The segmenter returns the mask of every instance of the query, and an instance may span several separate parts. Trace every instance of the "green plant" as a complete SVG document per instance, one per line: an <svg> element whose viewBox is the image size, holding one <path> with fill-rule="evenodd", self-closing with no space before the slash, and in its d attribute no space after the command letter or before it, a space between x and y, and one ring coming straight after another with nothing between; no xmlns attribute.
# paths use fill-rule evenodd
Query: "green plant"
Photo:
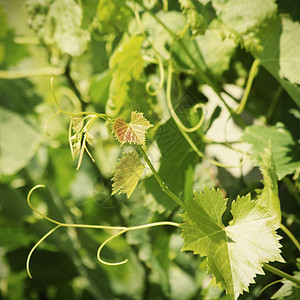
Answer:
<svg viewBox="0 0 300 300"><path fill-rule="evenodd" d="M213 0L209 1L96 1L78 2L71 0L42 2L27 0L26 7L30 25L46 50L49 63L48 67L35 70L12 70L7 56L0 57L3 68L0 75L3 80L46 75L56 75L56 81L50 80L52 93L45 97L49 101L27 106L28 114L48 108L54 97L57 110L53 115L37 113L36 120L21 118L22 108L13 108L9 102L3 105L1 125L10 138L1 149L3 153L3 189L13 186L19 176L23 176L27 188L39 182L46 183L31 188L26 201L40 219L26 215L24 223L30 225L29 233L46 219L54 224L54 228L43 225L44 236L32 247L27 258L27 273L32 278L29 266L34 251L51 235L45 251L49 254L61 249L70 256L81 277L87 281L81 289L99 299L109 299L117 295L135 299L150 298L193 299L238 298L256 279L258 288L278 299L298 296L300 283L296 263L297 255L291 249L300 250L295 232L299 222L299 173L300 169L299 144L299 83L297 45L299 41L300 25L293 18L300 5L293 3L292 8L282 1ZM137 272L139 278L129 292L117 279L119 270L126 277ZM35 131L28 121L46 123L46 132L51 136L41 142L41 133ZM276 294L270 287L271 273L276 274L284 284ZM76 161L76 175L66 148L66 115L70 118L68 140L72 158ZM204 286L205 271L212 276L212 280L221 290L210 289ZM250 161L259 169L251 167L256 176L247 182L245 164ZM43 90L49 83L48 76L46 82L32 80L33 90ZM47 149L48 165L35 155L38 148ZM101 273L106 278L113 278L111 287L96 284ZM21 159L13 150L17 144L29 149ZM103 241L98 249L97 258L104 266L94 264L93 252L99 240ZM24 131L22 139L13 138L14 130L21 125ZM0 37L5 41L10 33L3 21ZM291 239L280 244L281 236L276 232L279 228ZM38 187L48 186L52 198L41 191L33 193ZM22 243L27 249L40 233ZM44 198L48 204L34 204L34 197ZM227 149L235 159L229 161L222 155ZM256 276L264 274L263 268L269 272L266 281ZM5 42L0 52L7 53L9 43ZM221 141L216 134L224 129L225 137ZM217 145L222 148L213 153L208 150ZM67 234L55 232L62 227L67 228ZM154 234L148 229L163 225ZM239 134L234 138L229 130L238 130ZM234 177L228 170L235 169L239 175ZM94 234L86 233L87 229L98 229ZM180 254L180 249L197 255ZM187 288L181 288L179 281L186 282ZM173 276L183 278L172 284ZM91 159L91 164L85 158L85 151ZM169 226L183 229L175 232ZM126 244L120 236L126 233ZM80 202L82 198L91 199L85 203ZM124 252L128 252L129 259L124 259ZM251 296L256 298L253 285ZM68 292L61 286L58 291ZM72 283L78 291L80 285ZM242 147L246 142L251 148ZM279 191L286 189L286 195ZM71 278L78 276L71 272Z"/></svg>

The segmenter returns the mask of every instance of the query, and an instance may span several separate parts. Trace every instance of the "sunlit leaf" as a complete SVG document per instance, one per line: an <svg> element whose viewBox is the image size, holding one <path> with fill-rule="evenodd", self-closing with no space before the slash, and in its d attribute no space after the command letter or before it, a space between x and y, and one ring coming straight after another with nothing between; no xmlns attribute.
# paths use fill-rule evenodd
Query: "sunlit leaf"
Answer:
<svg viewBox="0 0 300 300"><path fill-rule="evenodd" d="M283 262L280 252L279 236L274 232L279 226L271 222L274 216L265 209L259 201L251 201L250 194L245 197L238 197L232 204L231 211L233 218L226 228L222 221L222 216L225 211L227 201L223 199L220 191L204 187L204 193L195 192L195 196L193 200L188 201L185 206L186 212L184 215L183 231L184 245L182 251L190 250L207 258L208 271L213 274L215 282L223 288L232 299L237 299L239 295L248 290L249 283L254 283L254 277L258 274L264 274L262 268L262 264L271 261L279 261Z"/></svg>
<svg viewBox="0 0 300 300"><path fill-rule="evenodd" d="M145 167L140 161L140 159L136 151L125 153L123 157L119 161L116 166L115 171L114 177L111 179L114 181L112 195L116 193L126 193L128 198L130 197L139 181L141 177Z"/></svg>
<svg viewBox="0 0 300 300"><path fill-rule="evenodd" d="M274 223L280 224L281 218L281 214L280 203L278 195L278 188L277 181L276 170L272 154L270 147L266 148L262 156L262 162L260 163L260 167L263 177L263 181L264 187L260 196L262 205L264 205L275 217Z"/></svg>
<svg viewBox="0 0 300 300"><path fill-rule="evenodd" d="M298 286L294 283L286 279L283 279L282 284L283 282L283 286L270 298L273 299L277 299L281 300L282 299L295 300L299 299L300 295L300 291L299 286ZM299 271L295 271L297 272L294 272L294 277L299 280L300 280L300 273Z"/></svg>
<svg viewBox="0 0 300 300"><path fill-rule="evenodd" d="M113 124L112 129L115 134L116 137L121 144L123 144L127 142L137 144L141 144L142 146L145 142L145 137L147 129L153 126L154 125L151 125L149 121L144 118L143 113L135 112L135 111L131 113L131 119L130 123L126 123L123 119L119 118L116 119Z"/></svg>
<svg viewBox="0 0 300 300"><path fill-rule="evenodd" d="M106 107L106 112L110 115L116 117L119 113L126 101L131 101L128 97L128 82L132 79L138 79L143 69L144 62L141 55L140 51L141 45L143 41L143 37L139 36L133 36L127 41L121 44L110 58L109 66L112 71L112 80L110 85L109 94L109 98Z"/></svg>
<svg viewBox="0 0 300 300"><path fill-rule="evenodd" d="M243 141L251 144L251 149L250 154L252 159L259 165L259 162L261 162L261 156L264 151L264 149L268 147L270 141L277 175L280 181L286 175L294 173L300 166L300 150L299 143L293 140L293 137L289 131L285 128L283 124L277 124L274 126L270 126L268 127L260 125L255 125L246 127L242 139Z"/></svg>
<svg viewBox="0 0 300 300"><path fill-rule="evenodd" d="M202 34L204 33L207 27L207 21L205 18L205 11L203 5L202 5L198 2L191 0L180 0L179 3L181 4L181 8L183 12L187 17L188 24L190 25L191 29L193 35Z"/></svg>

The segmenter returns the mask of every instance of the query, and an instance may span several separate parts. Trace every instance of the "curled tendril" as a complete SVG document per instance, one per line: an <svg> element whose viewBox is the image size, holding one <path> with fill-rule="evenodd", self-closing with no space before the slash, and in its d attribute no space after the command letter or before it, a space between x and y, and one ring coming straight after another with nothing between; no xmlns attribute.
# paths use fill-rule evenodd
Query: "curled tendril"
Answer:
<svg viewBox="0 0 300 300"><path fill-rule="evenodd" d="M129 227L97 225L79 224L72 224L60 222L48 217L39 211L32 205L31 200L31 196L34 191L40 188L45 188L45 185L35 185L29 192L27 196L27 202L31 209L43 218L47 220L56 225L56 226L45 234L33 247L30 251L27 257L26 264L26 270L29 277L32 278L32 275L30 271L30 263L33 253L38 246L48 237L54 232L61 227L76 228L88 228L92 229L115 230L120 230L115 234L114 234L107 239L102 243L98 249L97 254L97 259L102 263L106 265L114 266L119 265L126 263L128 259L120 262L112 263L104 261L101 257L101 252L105 245L113 239L119 236L128 231L143 229L158 226L162 226L167 225L171 226L180 227L180 224L173 222L168 221L152 223L147 224L138 226Z"/></svg>
<svg viewBox="0 0 300 300"><path fill-rule="evenodd" d="M135 6L134 5L133 10L137 23L145 39L154 51L156 59L153 58L146 55L143 56L143 59L146 61L157 64L159 65L160 77L160 82L158 83L154 81L148 81L146 85L146 90L149 95L153 96L157 95L162 88L163 86L165 76L164 73L164 69L162 60L160 55L158 51L157 51L148 37L146 33L140 18L139 13ZM168 2L167 0L163 0L163 5L166 10L168 9Z"/></svg>
<svg viewBox="0 0 300 300"><path fill-rule="evenodd" d="M161 58L157 57L157 62L159 66L160 76L160 82L158 83L154 81L148 81L146 85L146 90L149 95L153 96L157 95L162 88L164 83L165 76L163 64ZM155 85L155 89L154 87ZM151 89L152 87L152 91ZM145 56L144 57L145 59ZM153 60L152 61L153 63Z"/></svg>
<svg viewBox="0 0 300 300"><path fill-rule="evenodd" d="M102 263L106 265L112 266L116 266L124 264L128 262L128 259L126 259L120 262L116 262L112 263L104 261L101 257L101 252L105 245L112 240L117 237L129 231L130 231L149 228L159 226L165 226L167 225L176 227L180 227L181 225L178 223L167 221L161 221L163 222L158 222L146 224L144 225L129 227L124 227L124 229L113 235L107 239L102 243L98 249L97 254L97 259Z"/></svg>
<svg viewBox="0 0 300 300"><path fill-rule="evenodd" d="M202 109L202 115L197 125L191 128L188 128L182 124L175 111L174 110L172 103L171 97L172 77L173 70L171 62L170 61L168 68L167 88L166 95L167 103L170 113L178 128L186 140L197 155L202 158L217 166L225 168L232 168L239 167L244 164L245 160L246 160L246 156L244 156L240 163L238 165L232 166L225 165L215 160L208 158L201 152L187 133L188 132L193 132L198 129L200 128L204 121L205 117L204 111L205 107L205 106L200 104L193 107L194 111L198 109L200 106Z"/></svg>
<svg viewBox="0 0 300 300"><path fill-rule="evenodd" d="M112 240L117 237L128 231L129 230L125 229L113 235L107 239L102 243L98 249L97 253L97 257L98 261L102 263L103 264L110 266L116 266L124 264L128 262L128 259L126 259L120 262L115 262L113 263L104 261L101 257L101 252L105 245Z"/></svg>
<svg viewBox="0 0 300 300"><path fill-rule="evenodd" d="M167 92L167 102L169 110L175 122L183 131L191 133L197 130L201 127L204 122L205 118L205 105L201 103L197 103L193 108L193 112L195 112L196 113L198 108L201 108L202 112L201 118L195 126L191 127L190 128L185 126L181 121L174 110L171 98L172 75L172 67L171 62L168 67L168 73Z"/></svg>

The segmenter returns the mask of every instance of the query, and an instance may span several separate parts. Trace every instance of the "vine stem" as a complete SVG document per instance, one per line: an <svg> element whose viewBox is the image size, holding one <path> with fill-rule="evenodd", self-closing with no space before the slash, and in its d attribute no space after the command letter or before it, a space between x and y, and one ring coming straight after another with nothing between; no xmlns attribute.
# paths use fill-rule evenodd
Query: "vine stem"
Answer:
<svg viewBox="0 0 300 300"><path fill-rule="evenodd" d="M238 115L240 115L243 111L245 107L249 96L253 81L255 77L258 72L259 64L260 66L260 61L259 59L255 59L253 62L249 72L248 80L247 81L245 91L239 106L238 107L235 112Z"/></svg>
<svg viewBox="0 0 300 300"><path fill-rule="evenodd" d="M284 272L274 267L267 264L263 263L263 267L267 270L271 272L292 282L296 284L296 285L300 285L300 280L291 275Z"/></svg>
<svg viewBox="0 0 300 300"><path fill-rule="evenodd" d="M234 112L232 109L226 102L221 94L220 88L205 74L205 70L200 66L198 62L189 51L188 49L181 38L175 33L164 23L150 10L140 1L136 0L138 4L154 18L168 33L172 36L174 40L178 41L179 44L182 49L186 54L194 65L201 80L211 86L212 88L218 96L230 113L230 114L234 114ZM243 121L238 118L237 120L240 124ZM201 60L204 65L204 60L202 56L201 55ZM225 90L224 93L228 94ZM229 96L233 98L231 95Z"/></svg>
<svg viewBox="0 0 300 300"><path fill-rule="evenodd" d="M155 169L147 155L144 150L140 145L137 145L139 151L142 155L152 172L156 180L160 186L162 190L180 206L183 208L184 208L184 203L170 190L162 180L161 178Z"/></svg>
<svg viewBox="0 0 300 300"><path fill-rule="evenodd" d="M42 68L27 70L4 71L2 69L0 72L0 78L3 79L16 79L30 77L39 76L54 75L56 76L63 75L65 71L63 68L48 67L46 68Z"/></svg>
<svg viewBox="0 0 300 300"><path fill-rule="evenodd" d="M300 252L300 244L292 233L286 226L281 223L280 225L280 229L282 229L282 230L291 240Z"/></svg>
<svg viewBox="0 0 300 300"><path fill-rule="evenodd" d="M122 230L113 235L103 242L98 249L97 254L97 259L102 263L106 265L112 266L116 266L124 264L128 261L128 259L122 260L124 261L116 262L112 263L104 261L105 260L101 259L101 251L108 242L109 242L118 236L119 236L129 231L143 229L160 226L171 226L178 227L182 226L178 223L167 221L161 221L163 222L159 222L151 223L143 225L130 227L126 227Z"/></svg>
<svg viewBox="0 0 300 300"><path fill-rule="evenodd" d="M34 251L46 238L50 236L53 232L62 227L73 228L82 228L97 229L116 230L120 231L114 234L103 242L98 249L97 253L97 257L100 262L106 265L110 265L111 266L116 265L120 265L126 263L128 259L120 262L114 263L107 262L101 259L101 251L108 242L121 235L126 232L136 230L143 229L160 226L164 226L168 225L169 226L179 227L182 226L178 223L167 221L156 222L143 225L129 227L117 226L94 225L80 224L66 223L60 222L48 217L36 209L31 203L30 199L32 194L36 189L41 188L45 188L45 185L35 185L29 192L27 196L27 202L32 210L43 218L47 220L56 225L56 226L45 234L34 246L29 253L27 257L26 264L26 269L29 277L32 278L30 270L30 262L32 255Z"/></svg>
<svg viewBox="0 0 300 300"><path fill-rule="evenodd" d="M173 119L176 125L182 134L185 139L194 151L200 158L205 159L210 162L210 163L220 167L226 168L230 168L239 167L244 164L245 158L241 161L239 165L233 166L231 166L225 165L215 160L207 158L198 148L190 137L187 133L188 132L192 132L196 129L196 130L200 128L200 127L204 121L204 109L202 108L203 112L202 117L196 126L192 127L193 128L188 128L182 124L182 123L175 112L172 103L171 95L172 77L172 67L171 62L168 67L167 87L166 96L168 108Z"/></svg>

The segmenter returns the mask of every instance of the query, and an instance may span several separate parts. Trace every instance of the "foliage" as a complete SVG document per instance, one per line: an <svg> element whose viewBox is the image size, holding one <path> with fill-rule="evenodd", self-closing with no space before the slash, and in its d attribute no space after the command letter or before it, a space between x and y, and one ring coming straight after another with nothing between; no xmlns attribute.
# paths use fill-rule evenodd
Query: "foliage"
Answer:
<svg viewBox="0 0 300 300"><path fill-rule="evenodd" d="M300 2L288 0L180 0L176 1L158 0L89 0L85 1L18 0L0 2L0 229L0 299L168 299L299 299L299 267L296 262L299 250L300 160L300 99L299 55L300 29Z"/></svg>

